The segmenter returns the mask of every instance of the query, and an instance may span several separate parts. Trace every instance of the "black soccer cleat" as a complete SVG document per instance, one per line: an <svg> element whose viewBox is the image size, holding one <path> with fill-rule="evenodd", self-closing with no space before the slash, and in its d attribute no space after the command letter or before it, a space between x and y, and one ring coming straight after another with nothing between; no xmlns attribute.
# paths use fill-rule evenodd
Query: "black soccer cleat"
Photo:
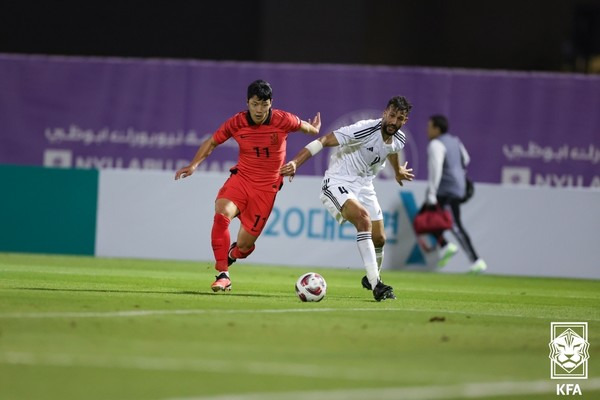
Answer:
<svg viewBox="0 0 600 400"><path fill-rule="evenodd" d="M235 243L232 243L229 249L228 254L228 266L230 266L234 263L235 263L237 259L231 257L231 252L235 246L236 246L237 242L233 242Z"/></svg>
<svg viewBox="0 0 600 400"><path fill-rule="evenodd" d="M368 290L372 290L371 284L370 283L366 275L362 277L361 283L362 287Z"/></svg>
<svg viewBox="0 0 600 400"><path fill-rule="evenodd" d="M379 302L383 300L390 299L396 299L396 297L393 292L393 288L390 286L386 285L381 281L379 281L373 291L373 295L375 300Z"/></svg>

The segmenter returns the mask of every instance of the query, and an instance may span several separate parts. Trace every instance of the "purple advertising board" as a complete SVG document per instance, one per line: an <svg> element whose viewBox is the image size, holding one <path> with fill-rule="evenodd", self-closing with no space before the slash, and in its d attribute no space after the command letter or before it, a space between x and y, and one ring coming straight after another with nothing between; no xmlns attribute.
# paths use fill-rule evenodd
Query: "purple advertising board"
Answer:
<svg viewBox="0 0 600 400"><path fill-rule="evenodd" d="M414 104L409 120L403 129L409 139L403 157L415 171L417 179L427 179L426 126L429 115L441 113L449 118L451 132L462 139L471 156L468 174L478 182L569 187L600 187L600 77L583 75L404 67L324 65L99 58L0 54L0 163L7 164L84 168L131 168L175 170L192 160L199 145L231 115L246 108L246 87L257 78L269 81L274 89L273 107L289 111L306 120L321 111L322 134L364 118L379 118L390 97L404 95ZM212 153L199 170L227 171L237 161L237 147L234 141L227 141ZM321 175L327 167L327 152L322 152L305 164L299 174ZM288 137L288 159L312 139L299 132Z"/></svg>

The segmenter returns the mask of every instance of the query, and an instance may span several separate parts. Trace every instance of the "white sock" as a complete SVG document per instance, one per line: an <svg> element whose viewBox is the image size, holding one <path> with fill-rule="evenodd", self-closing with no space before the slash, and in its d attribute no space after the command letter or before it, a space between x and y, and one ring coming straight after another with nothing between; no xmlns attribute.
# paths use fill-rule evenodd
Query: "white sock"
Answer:
<svg viewBox="0 0 600 400"><path fill-rule="evenodd" d="M384 252L383 247L376 247L375 250L378 272L382 271L381 270L384 254Z"/></svg>
<svg viewBox="0 0 600 400"><path fill-rule="evenodd" d="M220 275L224 273L227 277L228 279L229 277L229 272L227 271L220 271L218 275Z"/></svg>
<svg viewBox="0 0 600 400"><path fill-rule="evenodd" d="M373 244L371 232L357 232L357 244L366 272L367 278L373 289L379 281L379 277L377 261L374 244Z"/></svg>

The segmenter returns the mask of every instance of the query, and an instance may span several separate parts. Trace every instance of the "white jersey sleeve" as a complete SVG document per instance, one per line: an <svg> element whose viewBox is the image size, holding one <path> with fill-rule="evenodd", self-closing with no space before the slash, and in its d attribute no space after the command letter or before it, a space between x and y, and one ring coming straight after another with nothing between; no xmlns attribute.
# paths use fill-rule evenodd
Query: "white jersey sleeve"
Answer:
<svg viewBox="0 0 600 400"><path fill-rule="evenodd" d="M442 176L444 159L446 151L445 147L440 140L434 139L429 142L427 149L428 159L428 180L426 192L426 202L429 204L437 204L437 192Z"/></svg>
<svg viewBox="0 0 600 400"><path fill-rule="evenodd" d="M333 132L341 147L342 146L347 145L356 139L356 136L364 132L371 131L375 131L378 120L362 120L348 126L342 127L338 129Z"/></svg>

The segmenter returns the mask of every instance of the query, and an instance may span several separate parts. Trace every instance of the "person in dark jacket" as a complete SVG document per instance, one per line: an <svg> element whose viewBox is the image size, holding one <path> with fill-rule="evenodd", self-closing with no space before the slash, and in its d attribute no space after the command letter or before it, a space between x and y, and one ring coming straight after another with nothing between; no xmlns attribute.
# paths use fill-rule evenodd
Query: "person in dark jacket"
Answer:
<svg viewBox="0 0 600 400"><path fill-rule="evenodd" d="M462 223L460 215L460 207L466 192L466 174L465 169L470 160L468 152L458 137L448 132L448 122L446 117L442 115L433 115L428 119L427 133L430 141L427 148L428 162L428 183L426 193L426 207L431 207L439 204L450 211L453 217L453 225L451 230L471 262L470 272L479 273L488 269L485 261L479 257L473 246L470 238ZM440 247L440 255L438 266L443 267L458 252L458 247L453 243L447 241L444 236L444 231L434 233Z"/></svg>

